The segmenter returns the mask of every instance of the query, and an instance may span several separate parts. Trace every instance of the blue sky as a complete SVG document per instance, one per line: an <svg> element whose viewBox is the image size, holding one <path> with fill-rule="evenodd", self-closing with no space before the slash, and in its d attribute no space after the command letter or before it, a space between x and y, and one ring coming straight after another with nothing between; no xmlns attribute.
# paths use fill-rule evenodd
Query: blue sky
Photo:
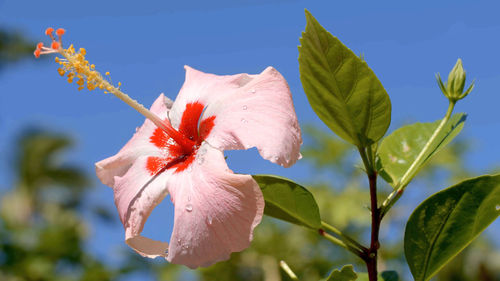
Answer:
<svg viewBox="0 0 500 281"><path fill-rule="evenodd" d="M304 8L308 9L324 27L338 37L357 54L362 53L389 93L393 105L391 131L407 121L433 121L443 116L448 104L436 85L434 74L439 71L445 78L458 57L462 58L470 80L476 77L476 88L469 97L457 105L456 111L469 113L463 134L474 140L472 153L467 155L467 162L475 173L487 173L492 166L500 166L500 148L497 142L500 135L500 118L498 112L500 101L499 81L500 19L497 14L500 9L500 3L493 1L355 1L268 1L264 0L226 1L143 1L126 3L122 1L34 1L0 0L0 25L19 30L37 41L49 42L43 33L47 26L62 27L68 30L63 40L87 49L87 57L101 72L110 71L113 81L122 81L124 91L148 107L161 92L174 99L184 80L183 64L215 74L258 73L272 64L290 83L300 124L322 124L310 108L300 83L297 61L299 38L305 26ZM79 91L58 75L52 59L37 61L31 58L11 66L0 75L0 188L11 184L10 150L16 133L27 126L36 126L69 133L77 140L77 145L69 155L72 162L80 163L93 176L93 163L116 153L143 121L143 117L112 96L97 92ZM255 151L230 153L229 165L235 172L279 174L303 182L309 178L308 167L302 162L289 169L280 168L260 159ZM112 260L120 258L117 250L122 248L123 232L120 225L98 225L91 234L94 240L89 247ZM174 211L167 200L154 213L146 228L146 233L157 239L169 239ZM113 205L112 189L99 184L96 178L96 189L89 199Z"/></svg>

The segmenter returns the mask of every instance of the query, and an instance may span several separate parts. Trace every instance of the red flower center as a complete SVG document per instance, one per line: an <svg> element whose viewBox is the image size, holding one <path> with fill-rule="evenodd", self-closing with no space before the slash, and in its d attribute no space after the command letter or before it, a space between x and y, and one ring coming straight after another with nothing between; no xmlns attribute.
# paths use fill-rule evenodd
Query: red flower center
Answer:
<svg viewBox="0 0 500 281"><path fill-rule="evenodd" d="M179 172L185 170L194 160L199 147L209 134L213 127L215 116L212 116L199 121L204 109L204 105L198 102L187 104L179 126L178 132L193 142L192 146L187 148L175 142L173 138L166 132L160 128L156 128L149 141L165 153L165 157L149 157L147 161L146 167L150 174L154 175L165 169L176 168L175 172Z"/></svg>

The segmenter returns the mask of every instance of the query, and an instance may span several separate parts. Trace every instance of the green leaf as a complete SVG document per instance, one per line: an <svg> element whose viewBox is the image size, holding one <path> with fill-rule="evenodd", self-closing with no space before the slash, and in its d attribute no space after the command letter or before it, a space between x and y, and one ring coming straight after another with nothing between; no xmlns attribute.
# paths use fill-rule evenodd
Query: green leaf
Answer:
<svg viewBox="0 0 500 281"><path fill-rule="evenodd" d="M305 188L291 180L275 176L265 175L254 175L253 177L259 185L263 193L265 201L265 205L264 214L279 219L292 223L316 229L321 228L321 220L318 206L312 194Z"/></svg>
<svg viewBox="0 0 500 281"><path fill-rule="evenodd" d="M397 272L393 271L385 271L383 272L378 274L378 280L383 281L399 281L399 278ZM368 273L356 273L358 274L358 278L357 281L369 281Z"/></svg>
<svg viewBox="0 0 500 281"><path fill-rule="evenodd" d="M491 223L500 215L500 174L493 176L483 176L467 180L433 195L420 204L410 217L405 230L404 247L405 255L411 271L416 281L424 281L428 280L447 263L470 243Z"/></svg>
<svg viewBox="0 0 500 281"><path fill-rule="evenodd" d="M386 181L394 186L399 183L401 178L420 153L431 136L442 120L438 120L432 123L417 123L405 126L400 128L385 138L381 143L378 150L379 159L378 166L383 168L380 174ZM436 153L445 146L462 130L466 116L463 112L452 116L444 126L440 133L431 144L428 152L417 165L419 169Z"/></svg>
<svg viewBox="0 0 500 281"><path fill-rule="evenodd" d="M326 280L327 281L353 281L357 279L357 274L355 273L352 265L344 265L340 271L337 269L333 270L329 276Z"/></svg>
<svg viewBox="0 0 500 281"><path fill-rule="evenodd" d="M322 121L333 131L343 139L359 147L365 147L379 140L386 132L391 120L391 105L389 97L378 79L366 63L320 25L312 15L306 10L306 28L300 40L299 53L299 62L300 76L304 90L313 109Z"/></svg>

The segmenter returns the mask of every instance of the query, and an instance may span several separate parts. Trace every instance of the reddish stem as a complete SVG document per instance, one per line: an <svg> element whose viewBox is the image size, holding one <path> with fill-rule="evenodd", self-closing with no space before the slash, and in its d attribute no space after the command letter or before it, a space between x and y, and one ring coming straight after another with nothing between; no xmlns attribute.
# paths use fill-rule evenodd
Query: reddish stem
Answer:
<svg viewBox="0 0 500 281"><path fill-rule="evenodd" d="M377 281L377 266L378 250L380 246L379 241L379 233L381 220L380 211L377 201L377 188L376 184L377 180L377 173L374 171L368 175L369 180L371 205L371 220L372 222L370 247L367 254L365 261L367 266L369 281Z"/></svg>

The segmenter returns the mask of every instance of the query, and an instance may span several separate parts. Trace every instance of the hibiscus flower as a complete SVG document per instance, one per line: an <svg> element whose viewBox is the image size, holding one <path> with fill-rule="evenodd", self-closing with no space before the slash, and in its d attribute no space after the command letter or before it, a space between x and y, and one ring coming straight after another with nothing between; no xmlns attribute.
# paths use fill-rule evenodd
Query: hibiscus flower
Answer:
<svg viewBox="0 0 500 281"><path fill-rule="evenodd" d="M206 266L229 258L230 254L247 248L251 242L254 228L261 222L264 206L263 195L256 181L249 175L235 174L227 166L223 151L256 147L263 158L286 167L295 163L300 157L301 136L288 85L280 73L270 66L258 75L241 74L224 76L204 73L186 66L186 80L174 103L161 94L149 110L169 126L161 128L147 118L132 138L116 155L96 163L96 172L102 182L113 188L116 205L125 230L126 243L141 255L152 258L162 256L172 263L183 264L191 268ZM174 227L169 243L154 240L141 236L144 225L153 208L162 201L168 193L175 207Z"/></svg>

